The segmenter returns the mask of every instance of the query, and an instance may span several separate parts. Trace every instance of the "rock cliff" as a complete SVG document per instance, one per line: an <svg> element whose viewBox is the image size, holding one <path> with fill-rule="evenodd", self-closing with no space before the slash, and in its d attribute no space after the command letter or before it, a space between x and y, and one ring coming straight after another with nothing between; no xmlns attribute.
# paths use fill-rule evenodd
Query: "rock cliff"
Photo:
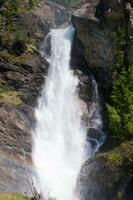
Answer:
<svg viewBox="0 0 133 200"><path fill-rule="evenodd" d="M48 1L42 0L31 9L26 1L20 9L14 8L13 12L10 12L10 6L9 1L0 1L0 94L0 159L1 165L0 170L1 184L0 191L27 193L30 194L30 190L24 173L25 165L24 167L23 150L25 152L27 164L31 167L31 129L35 121L34 116L34 108L37 103L37 98L40 94L42 84L44 83L48 68L48 63L41 57L40 48L42 42L51 28L67 26L70 21L71 11L58 4ZM129 64L133 64L133 0L84 0L81 8L72 14L72 22L76 30L76 34L74 39L72 53L71 66L74 70L80 81L79 86L80 92L81 104L85 112L85 117L87 117L89 108L92 98L92 75L97 79L104 112L103 113L105 128L107 128L107 115L105 107L106 103L110 102L110 96L114 82L119 72L119 66L116 59L122 55L122 61L128 67ZM132 192L131 193L133 176L132 167L133 163L132 159L133 155L132 141L126 141L119 145L108 142L103 151L109 150L106 152L98 154L84 163L80 173L87 175L84 177L80 176L79 184L82 183L83 187L78 192L86 200L120 200L124 199L129 200L133 199ZM18 179L21 184L16 188L16 183ZM31 173L35 173L30 169L29 178ZM83 103L86 102L87 106Z"/></svg>
<svg viewBox="0 0 133 200"><path fill-rule="evenodd" d="M84 54L86 62L87 62L86 67L94 74L105 99L107 100L112 87L112 84L115 78L116 74L116 68L114 67L116 63L116 56L118 49L115 43L116 37L115 39L115 34L120 26L122 30L124 35L123 48L125 48L125 56L129 55L128 56L129 60L126 62L131 62L132 56L131 57L132 47L132 22L133 24L132 17L132 4L128 3L124 1L114 1L106 0L108 1L100 0L89 0L84 2L83 6L73 14L72 18L72 22L76 29L77 37L81 44L84 50ZM130 12L128 12L128 7L129 9Z"/></svg>
<svg viewBox="0 0 133 200"><path fill-rule="evenodd" d="M61 26L65 26L69 23L70 13L67 9L60 5L49 1L46 2L42 0L32 8L28 5L28 1L24 1L17 5L15 8L11 1L4 1L0 5L0 78L0 142L1 164L0 170L2 174L0 174L2 182L0 182L0 192L17 192L30 194L31 193L26 176L25 171L24 150L27 163L31 168L31 129L35 123L34 114L34 108L37 104L37 98L40 94L42 85L44 83L48 67L48 63L41 57L40 47L50 28L55 28ZM19 181L19 186L17 186L17 181ZM29 177L30 179L30 174L28 171Z"/></svg>
<svg viewBox="0 0 133 200"><path fill-rule="evenodd" d="M133 1L101 0L86 0L81 8L74 12L72 18L72 22L76 30L76 41L80 41L74 43L74 49L79 52L81 51L82 55L78 67L80 67L80 62L82 62L81 66L85 66L81 70L86 72L90 71L97 80L102 100L103 106L110 102L111 100L110 96L115 82L120 72L120 66L124 65L127 70L129 66L133 64L132 56L133 48L132 44L133 24ZM133 163L131 158L132 156L133 150L131 146L132 142L132 139L123 144L113 144L112 140L110 141L111 136L110 134L103 149L107 153L99 153L93 158L85 162L81 170L81 176L78 182L78 192L82 199L93 200L109 200L118 199L129 200L133 198L132 187L133 173L132 169ZM108 116L103 114L104 123ZM107 135L108 130L106 126L105 131ZM79 58L75 53L74 55L76 61L76 56ZM106 113L106 108L103 112Z"/></svg>

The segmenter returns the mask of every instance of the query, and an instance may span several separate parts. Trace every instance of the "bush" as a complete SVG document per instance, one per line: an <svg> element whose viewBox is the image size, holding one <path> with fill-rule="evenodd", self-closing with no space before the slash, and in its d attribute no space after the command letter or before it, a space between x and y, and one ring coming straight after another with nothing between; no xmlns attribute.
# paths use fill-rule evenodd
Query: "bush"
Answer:
<svg viewBox="0 0 133 200"><path fill-rule="evenodd" d="M18 66L22 64L23 64L23 61L24 63L27 59L27 55L28 54L24 53L19 56L16 56L12 54L11 54L7 51L0 51L0 56L2 57L7 61L15 65L19 65Z"/></svg>
<svg viewBox="0 0 133 200"><path fill-rule="evenodd" d="M113 151L108 153L107 163L112 166L117 167L122 165L123 161L123 156L118 152Z"/></svg>
<svg viewBox="0 0 133 200"><path fill-rule="evenodd" d="M133 66L132 64L126 72L126 70L122 72L122 73L118 78L114 86L112 97L112 105L114 106L108 106L109 117L109 121L110 129L114 137L121 140L128 139L132 138L133 134Z"/></svg>
<svg viewBox="0 0 133 200"><path fill-rule="evenodd" d="M126 45L125 42L125 29L124 31L122 24L120 27L119 25L114 33L113 31L113 38L115 49L115 55L116 63L115 68L119 74L123 69L125 69L125 45Z"/></svg>
<svg viewBox="0 0 133 200"><path fill-rule="evenodd" d="M14 37L13 49L14 53L19 56L23 53L25 52L27 43L28 43L28 37L26 33L21 30L20 30L18 31L17 31L15 39Z"/></svg>
<svg viewBox="0 0 133 200"><path fill-rule="evenodd" d="M17 91L9 90L0 90L0 103L10 103L16 105L21 105L22 103L22 102L19 95Z"/></svg>
<svg viewBox="0 0 133 200"><path fill-rule="evenodd" d="M19 0L10 0L9 2L10 8L14 10L14 11L18 11L18 9L19 9L21 5L21 1Z"/></svg>
<svg viewBox="0 0 133 200"><path fill-rule="evenodd" d="M133 136L133 65L129 66L128 65L126 56L127 54L126 49L125 34L125 30L123 29L123 25L119 25L116 29L116 30L113 34L113 38L115 50L115 54L116 64L113 71L117 72L117 77L114 84L113 91L111 97L111 105L107 105L109 116L109 126L114 138L115 138L114 142L121 142L122 140L129 139Z"/></svg>

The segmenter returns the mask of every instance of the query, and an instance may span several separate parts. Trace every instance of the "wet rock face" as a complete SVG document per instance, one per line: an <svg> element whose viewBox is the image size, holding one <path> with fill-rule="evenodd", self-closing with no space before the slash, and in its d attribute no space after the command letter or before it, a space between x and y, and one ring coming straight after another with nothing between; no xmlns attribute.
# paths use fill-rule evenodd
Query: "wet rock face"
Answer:
<svg viewBox="0 0 133 200"><path fill-rule="evenodd" d="M87 0L82 7L73 14L72 18L72 22L75 27L76 31L76 36L82 45L82 47L84 50L84 57L87 63L86 68L88 68L93 74L95 76L104 97L108 98L109 91L111 90L113 79L114 74L115 56L116 50L115 48L113 34L116 30L119 25L123 26L123 30L125 29L125 25L126 15L124 9L124 5L125 7L124 1L113 0L104 1L106 0Z"/></svg>
<svg viewBox="0 0 133 200"><path fill-rule="evenodd" d="M31 167L27 167L27 170L25 167L24 163L19 161L17 161L13 158L11 159L11 155L10 156L10 157L6 156L7 157L1 156L0 157L0 193L4 192L5 193L20 193L25 195L32 196L32 194L31 190L30 185L32 186L33 182L33 177L35 176L34 172ZM10 151L10 155L11 153Z"/></svg>
<svg viewBox="0 0 133 200"><path fill-rule="evenodd" d="M132 49L133 45L133 14L132 1L107 0L86 0L81 8L72 15L72 23L74 24L76 31L76 38L74 44L73 49L75 49L73 56L74 56L73 60L82 72L86 72L87 75L91 72L97 80L100 91L102 105L105 105L105 101L108 102L110 93L116 73L115 69L117 48L113 34L117 32L117 28L121 27L126 39L123 39L124 47L124 53L126 52L129 64L133 63ZM131 185L133 176L131 154L133 154L133 150L130 141L125 144L121 144L117 149L113 149L112 152L100 153L94 157L88 160L83 164L77 185L77 192L82 200L124 200L132 198ZM90 128L88 131L88 140L95 149L95 139L98 139L99 133L94 129ZM103 116L107 134L108 121L105 108ZM81 58L79 55L79 51L83 52ZM76 57L79 64L75 62ZM111 147L112 149L113 143Z"/></svg>
<svg viewBox="0 0 133 200"><path fill-rule="evenodd" d="M92 81L91 73L90 76L86 75L86 74L79 70L75 70L74 73L74 75L78 77L79 81L79 86L78 84L79 91L79 95L80 99L82 99L86 104L90 104L89 103L92 99L93 94Z"/></svg>
<svg viewBox="0 0 133 200"><path fill-rule="evenodd" d="M66 8L61 5L54 2L49 1L45 2L46 1L40 1L37 6L36 10L36 14L40 17L41 20L45 22L48 26L48 28L55 28L61 26L65 26L65 24L68 25L70 21L71 11L66 9Z"/></svg>
<svg viewBox="0 0 133 200"><path fill-rule="evenodd" d="M133 152L132 142L126 142L128 143L124 143L119 147L110 152L105 153L97 155L94 157L90 159L83 164L79 178L78 183L77 191L81 199L90 200L113 200L111 199L120 200L127 200L129 197L129 200L132 196L131 186L133 174L132 167L132 160L130 156L132 156Z"/></svg>
<svg viewBox="0 0 133 200"><path fill-rule="evenodd" d="M34 117L30 117L30 118L28 119L27 115L22 112L20 108L12 105L6 104L2 104L0 110L0 134L1 132L0 139L0 150L3 151L7 151L11 149L19 153L21 152L22 154L22 149L26 150L25 151L25 152L30 153L31 151L31 127L30 123L29 119L30 119L32 122L33 124ZM33 115L33 109L32 111L30 107L29 108L25 108L27 109L27 113L30 112L30 115Z"/></svg>
<svg viewBox="0 0 133 200"><path fill-rule="evenodd" d="M111 79L111 77L112 73L111 73L113 66L114 62L113 57L112 47L109 36L109 32L103 28L102 27L99 23L94 21L90 21L86 19L82 18L81 19L73 17L74 25L79 27L76 29L78 30L77 33L78 37L79 37L84 45L85 51L85 56L87 63L86 67L88 67L96 77L98 82L103 82L100 84L105 84L109 82ZM103 87L106 87L108 85L103 85ZM78 33L79 30L79 35ZM80 26L79 24L80 22Z"/></svg>
<svg viewBox="0 0 133 200"><path fill-rule="evenodd" d="M47 68L48 67L39 54L29 54L29 60L26 59L21 65L21 66L14 65L5 61L5 63L0 63L1 71L0 76L4 86L5 83L4 90L6 94L6 90L10 90L17 91L23 103L33 106L36 104L36 100L38 95L39 95L40 87L44 81L44 74L46 74Z"/></svg>

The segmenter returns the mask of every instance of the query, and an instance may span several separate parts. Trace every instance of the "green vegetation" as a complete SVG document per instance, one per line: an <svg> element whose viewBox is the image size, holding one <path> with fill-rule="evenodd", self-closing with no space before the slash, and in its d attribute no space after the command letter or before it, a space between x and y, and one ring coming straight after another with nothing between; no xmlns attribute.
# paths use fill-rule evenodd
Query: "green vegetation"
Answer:
<svg viewBox="0 0 133 200"><path fill-rule="evenodd" d="M49 196L48 200L56 200L56 198L50 197Z"/></svg>
<svg viewBox="0 0 133 200"><path fill-rule="evenodd" d="M26 45L30 42L30 38L28 37L27 33L21 30L18 30L16 33L15 37L14 38L12 47L15 54L19 56L20 55L26 51Z"/></svg>
<svg viewBox="0 0 133 200"><path fill-rule="evenodd" d="M0 30L1 28L0 35L0 43L1 41L0 54L1 64L2 66L2 61L5 65L12 64L10 65L20 66L27 60L30 54L36 51L37 52L36 46L35 45L35 41L34 37L31 32L31 29L26 29L25 26L22 13L26 11L31 12L30 9L33 8L38 1L37 0L31 1L33 2L26 0L7 0L3 1L0 0ZM11 82L9 78L2 77L0 81L0 103L10 103L18 106L22 104L22 101L20 97L19 92L14 89L13 83L11 86Z"/></svg>
<svg viewBox="0 0 133 200"><path fill-rule="evenodd" d="M9 7L13 10L11 11L19 12L19 10L21 6L21 5L23 2L23 0L9 0L8 5L9 3Z"/></svg>
<svg viewBox="0 0 133 200"><path fill-rule="evenodd" d="M30 200L31 198L26 197L20 194L12 194L7 193L3 194L0 194L0 200Z"/></svg>
<svg viewBox="0 0 133 200"><path fill-rule="evenodd" d="M40 0L27 0L29 1L23 0L0 0L0 7L5 4L6 5L6 9L2 10L1 14L6 17L11 17L11 18L15 16L20 15L27 9L30 8L28 9L33 9L39 1Z"/></svg>
<svg viewBox="0 0 133 200"><path fill-rule="evenodd" d="M11 54L7 51L0 51L0 56L2 57L7 61L12 63L16 65L20 65L27 59L27 55L28 54L24 53L19 56L16 56L12 54Z"/></svg>
<svg viewBox="0 0 133 200"><path fill-rule="evenodd" d="M116 58L116 63L115 68L118 74L114 84L113 91L111 97L111 105L107 105L109 116L109 123L110 129L113 135L114 142L121 142L121 141L130 139L133 135L133 65L129 66L128 65L128 70L127 68L125 60L125 54L124 49L125 45L124 34L124 30L120 27L119 26L117 30L114 34L114 40L116 52L115 54Z"/></svg>
<svg viewBox="0 0 133 200"><path fill-rule="evenodd" d="M38 0L28 0L30 10L31 9L40 1Z"/></svg>
<svg viewBox="0 0 133 200"><path fill-rule="evenodd" d="M132 172L133 155L133 142L132 140L130 141L122 143L118 148L117 148L112 151L106 153L102 153L97 156L104 156L106 159L106 165L110 166L111 169L114 168L122 167L122 169L124 164L125 168L127 165L129 168L129 173L130 171L130 167Z"/></svg>
<svg viewBox="0 0 133 200"><path fill-rule="evenodd" d="M133 140L127 142L126 143L122 143L121 146L121 151L125 153L123 155L126 160L126 165L132 166L131 167L131 172L132 170L133 156Z"/></svg>
<svg viewBox="0 0 133 200"><path fill-rule="evenodd" d="M27 9L29 13L31 11L28 9L34 8L34 7L39 0L27 0L29 1L23 0L5 0L6 1L2 1L1 5L3 5L5 2L5 6L0 10L0 27L2 31L0 31L0 38L2 45L1 44L0 54L4 59L17 65L21 65L25 60L27 56L27 51L30 52L36 51L35 44L35 40L32 34L32 33L31 29L27 29L21 25L22 21L21 17L24 15L20 15L24 13ZM16 16L18 16L19 17L17 21L16 20Z"/></svg>
<svg viewBox="0 0 133 200"><path fill-rule="evenodd" d="M113 102L113 106L108 106L109 116L110 128L112 132L114 135L114 137L121 140L128 139L132 138L133 134L133 65L129 67L130 68L126 71L123 71L119 77L116 81L114 87L112 97Z"/></svg>
<svg viewBox="0 0 133 200"><path fill-rule="evenodd" d="M24 11L24 0L5 0L5 2L4 2L6 5L6 9L2 10L1 14L5 17L7 17L11 18L18 15L22 14Z"/></svg>
<svg viewBox="0 0 133 200"><path fill-rule="evenodd" d="M10 103L16 105L21 105L22 103L22 102L19 95L18 91L14 90L10 87L8 85L6 81L1 79L0 82L0 103Z"/></svg>
<svg viewBox="0 0 133 200"><path fill-rule="evenodd" d="M122 26L118 26L116 30L113 34L113 38L115 50L115 56L116 60L115 71L116 69L119 74L124 68L125 70L125 54L124 49L126 44L125 43L125 31L124 31Z"/></svg>
<svg viewBox="0 0 133 200"><path fill-rule="evenodd" d="M0 92L0 103L10 103L16 105L21 105L22 103L22 102L19 95L17 91L11 90L5 90L1 89Z"/></svg>
<svg viewBox="0 0 133 200"><path fill-rule="evenodd" d="M109 165L117 167L115 166L121 166L123 162L123 158L121 154L119 152L111 151L113 152L109 152L108 155L107 161Z"/></svg>

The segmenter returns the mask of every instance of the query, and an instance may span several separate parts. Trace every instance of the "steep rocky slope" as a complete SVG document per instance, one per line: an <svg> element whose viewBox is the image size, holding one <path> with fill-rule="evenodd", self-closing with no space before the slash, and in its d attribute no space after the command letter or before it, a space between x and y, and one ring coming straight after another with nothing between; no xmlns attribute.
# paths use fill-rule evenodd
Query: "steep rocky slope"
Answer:
<svg viewBox="0 0 133 200"><path fill-rule="evenodd" d="M82 44L84 51L85 58L87 63L86 67L87 66L95 76L98 82L101 89L104 93L104 96L108 98L109 92L112 86L112 81L114 80L116 71L115 67L116 59L116 55L118 50L115 44L115 34L120 26L125 35L125 40L123 40L123 48L126 48L126 52L128 56L129 60L128 61L132 63L132 11L131 4L127 4L123 1L111 1L89 0L85 1L84 5L78 10L73 14L72 19L73 25L75 26L78 38ZM129 7L130 14L127 12ZM129 19L130 16L130 21Z"/></svg>
<svg viewBox="0 0 133 200"><path fill-rule="evenodd" d="M20 130L23 136L28 137L29 128L33 121L34 120L32 108L36 105L37 97L41 90L41 86L45 79L44 77L46 76L48 64L42 57L40 51L40 46L48 32L50 28L63 25L68 22L69 12L65 8L58 4L46 3L42 1L32 10L27 9L20 11L23 13L20 14L16 12L15 14L11 14L11 17L8 17L8 13L10 8L8 4L3 6L1 9L1 18L0 41L1 45L0 50L0 66L1 70L0 75L0 95L1 113L0 117L1 121L1 147L8 146L18 146L17 139L21 138ZM27 149L26 151L30 151L30 142L28 142ZM7 135L11 137L10 140L6 140ZM24 138L24 142L29 141L29 139ZM62 19L60 16L63 14ZM21 143L20 146L21 149Z"/></svg>
<svg viewBox="0 0 133 200"><path fill-rule="evenodd" d="M127 70L133 63L132 56L133 48L132 44L133 26L133 19L132 21L133 13L133 1L121 1L113 0L115 1L95 0L85 0L83 6L73 14L72 19L73 24L76 30L76 37L79 42L78 48L82 51L85 58L86 64L82 71L90 71L95 77L98 83L103 105L105 106L112 101L111 98L113 87L122 69ZM132 187L133 173L132 169L133 165L133 161L132 136L130 139L126 138L126 142L123 143L119 136L119 140L114 136L112 140L113 133L110 132L110 134L103 149L107 153L99 153L93 158L88 160L83 166L81 170L81 175L79 183L81 182L81 188L79 193L83 199L91 200L122 199L130 200L133 198ZM103 112L103 117L104 121L108 118ZM76 43L74 49L77 49ZM108 133L108 129L106 129L106 134ZM83 175L87 173L87 177ZM121 116L125 114L122 112ZM133 119L132 113L131 118ZM131 134L133 134L131 129ZM124 106L128 106L128 104Z"/></svg>
<svg viewBox="0 0 133 200"><path fill-rule="evenodd" d="M66 26L68 23L70 14L68 10L59 4L48 2L40 1L31 8L27 1L21 1L15 8L11 1L3 1L3 4L0 4L0 153L1 157L0 172L1 170L0 179L0 191L9 192L18 192L30 194L30 189L27 180L25 171L24 152L27 160L27 164L31 165L31 129L35 123L34 114L34 108L37 104L37 98L40 94L42 85L44 83L47 72L48 64L42 57L40 51L43 41L50 29L61 26ZM30 180L30 171L28 175ZM17 164L15 160L17 160Z"/></svg>
<svg viewBox="0 0 133 200"><path fill-rule="evenodd" d="M48 64L41 56L40 47L51 27L67 26L70 19L70 13L67 9L60 5L52 2L42 0L32 8L24 1L20 9L12 8L14 12L10 12L10 8L9 1L5 1L5 4L0 5L0 99L0 151L1 155L0 176L0 191L12 191L30 194L29 187L27 183L27 179L24 175L25 168L23 150L25 151L27 163L31 166L31 129L35 121L34 116L34 108L37 103L37 98L40 94L42 84L44 83L48 68ZM110 97L114 83L119 73L120 57L122 54L122 64L128 66L133 63L133 5L132 0L128 1L110 0L85 0L82 7L73 14L72 18L72 22L76 30L76 34L73 45L72 54L71 66L80 80L80 96L82 100L81 104L87 118L89 108L92 98L92 89L91 74L93 74L98 83L103 107L104 131L108 132L107 127L108 123L106 108L106 104L111 102ZM104 147L104 153L101 152L94 157L85 162L81 171L87 175L86 178L81 177L81 184L83 182L84 190L79 192L84 199L91 200L120 200L132 200L132 186L133 173L132 169L133 163L133 156L132 141L124 141L113 144L111 133ZM31 173L34 173L29 168L29 178ZM17 180L19 184L16 188ZM87 106L82 102L86 102ZM49 48L45 51L49 51Z"/></svg>

